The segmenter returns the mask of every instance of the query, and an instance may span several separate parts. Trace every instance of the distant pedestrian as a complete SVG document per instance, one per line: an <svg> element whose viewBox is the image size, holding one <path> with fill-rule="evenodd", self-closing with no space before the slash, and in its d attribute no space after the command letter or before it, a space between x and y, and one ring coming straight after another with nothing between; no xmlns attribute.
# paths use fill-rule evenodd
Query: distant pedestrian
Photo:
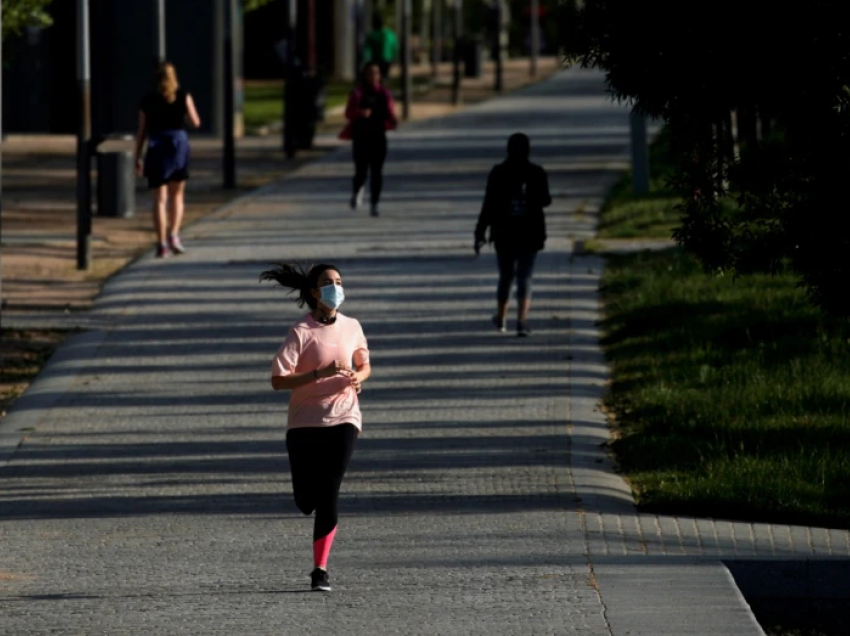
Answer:
<svg viewBox="0 0 850 636"><path fill-rule="evenodd" d="M388 81L390 69L397 57L399 48L397 36L390 28L384 26L383 19L379 13L374 13L373 18L373 29L366 39L363 51L363 64L377 64L383 80Z"/></svg>
<svg viewBox="0 0 850 636"><path fill-rule="evenodd" d="M302 307L306 304L311 310L290 329L272 364L271 384L274 390L292 390L289 406L286 440L296 506L306 515L316 512L313 534L314 569L311 573L311 586L313 591L330 591L327 562L338 524L337 501L342 481L362 426L358 397L362 385L371 375L368 345L359 321L337 312L344 298L340 268L327 264L319 264L308 269L292 264L283 264L262 273L259 280L273 280L298 295L296 301Z"/></svg>
<svg viewBox="0 0 850 636"><path fill-rule="evenodd" d="M485 234L490 227L489 242L495 245L499 271L499 281L497 291L497 309L493 321L498 331L505 332L509 295L513 280L517 279L517 336L524 337L531 333L527 323L531 304L531 279L537 254L544 247L547 236L543 209L551 204L547 173L543 168L530 162L530 140L525 134L517 133L508 138L507 159L494 167L489 174L484 201L474 235L476 255L486 242Z"/></svg>
<svg viewBox="0 0 850 636"><path fill-rule="evenodd" d="M174 66L168 62L160 64L156 72L156 88L143 98L140 105L138 129L136 140L136 171L138 176L146 176L152 195L154 225L158 240L156 256L161 258L186 252L178 234L183 220L185 183L189 176L189 158L190 152L186 126L199 127L201 122L191 95L180 88ZM148 143L143 163L142 154L145 138Z"/></svg>
<svg viewBox="0 0 850 636"><path fill-rule="evenodd" d="M351 139L355 169L350 207L356 210L363 204L363 189L368 175L370 179L371 215L376 218L379 214L378 207L383 185L383 168L387 154L387 131L396 128L398 123L393 99L389 90L383 85L380 72L376 64L372 63L364 68L358 85L350 94L345 112L348 123L339 136L343 139Z"/></svg>

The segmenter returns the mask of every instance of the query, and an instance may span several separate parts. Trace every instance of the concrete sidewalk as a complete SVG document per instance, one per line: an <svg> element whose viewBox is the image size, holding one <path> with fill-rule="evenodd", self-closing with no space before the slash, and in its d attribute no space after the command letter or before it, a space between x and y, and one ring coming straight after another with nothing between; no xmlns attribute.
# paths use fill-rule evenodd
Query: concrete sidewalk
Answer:
<svg viewBox="0 0 850 636"><path fill-rule="evenodd" d="M756 635L763 634L725 565L725 560L802 561L850 555L849 533L636 514L628 487L615 473L602 447L609 432L598 406L607 376L596 329L601 261L573 254L574 241L592 236L596 213L608 188L627 165L628 112L609 103L599 74L574 70L513 95L443 118L412 124L393 136L381 218L347 210L351 168L348 151L337 152L224 208L190 228L187 256L160 262L146 257L109 282L91 314L103 329L72 339L1 425L7 463L0 471L0 633L173 634L407 634ZM307 594L311 521L297 514L291 499L284 443L285 402L267 384L271 358L300 311L277 289L257 284L257 275L269 262L294 258L330 260L341 267L348 298L343 311L362 320L372 351L374 374L362 393L365 429L341 495L342 515L331 564L332 595ZM555 202L547 215L550 238L537 266L531 339L496 334L489 324L497 275L493 253L472 258L472 233L488 169L503 154L506 137L518 129L530 133L536 159L548 168Z"/></svg>

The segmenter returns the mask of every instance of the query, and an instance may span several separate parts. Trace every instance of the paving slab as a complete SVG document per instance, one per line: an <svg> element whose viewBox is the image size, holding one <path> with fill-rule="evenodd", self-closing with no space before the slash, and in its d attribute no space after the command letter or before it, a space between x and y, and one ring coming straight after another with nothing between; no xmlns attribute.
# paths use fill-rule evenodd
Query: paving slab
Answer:
<svg viewBox="0 0 850 636"><path fill-rule="evenodd" d="M608 100L600 73L572 69L529 89L444 118L418 122L393 134L380 219L347 209L351 170L349 151L336 152L208 216L187 231L188 255L163 261L145 257L108 282L90 315L100 327L96 346L62 354L74 368L73 383L47 392L51 402L21 401L12 416L38 418L0 472L0 633L173 634L566 634L624 636L628 634L762 634L722 560L731 557L847 556L847 534L822 531L637 514L627 486L606 453L607 423L598 406L608 374L598 343L598 283L603 261L575 255L574 241L592 237L601 200L628 160L628 112ZM375 372L361 395L365 424L341 497L341 523L331 560L333 594L307 594L311 524L292 505L284 441L285 397L269 390L270 359L300 312L278 289L258 284L258 273L271 262L299 258L337 262L348 292L344 312L360 318L370 342ZM533 338L494 333L489 325L497 276L493 252L472 255L472 234L488 170L503 154L507 136L520 129L531 135L534 158L548 168L555 200L547 215L550 239L539 258L534 281Z"/></svg>

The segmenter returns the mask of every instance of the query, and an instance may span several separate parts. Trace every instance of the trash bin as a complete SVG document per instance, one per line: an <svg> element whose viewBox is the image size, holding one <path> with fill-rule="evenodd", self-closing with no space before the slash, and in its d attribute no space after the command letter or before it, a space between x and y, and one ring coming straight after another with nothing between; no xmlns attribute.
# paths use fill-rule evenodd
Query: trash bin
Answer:
<svg viewBox="0 0 850 636"><path fill-rule="evenodd" d="M317 122L324 122L326 118L326 100L327 94L325 77L318 75L313 78L314 83L313 100L315 110L314 117Z"/></svg>
<svg viewBox="0 0 850 636"><path fill-rule="evenodd" d="M303 149L312 149L318 122L325 119L325 85L324 78L318 74L305 74L302 80L301 108L302 120L299 130L299 147Z"/></svg>
<svg viewBox="0 0 850 636"><path fill-rule="evenodd" d="M313 147L316 130L316 122L324 120L326 92L324 78L318 74L312 75L307 73L297 60L288 74L285 90L284 137L284 149L288 157L294 157L298 149L308 149Z"/></svg>
<svg viewBox="0 0 850 636"><path fill-rule="evenodd" d="M133 142L132 137L106 140L97 147L97 212L100 217L130 218L134 215L135 203L135 168Z"/></svg>
<svg viewBox="0 0 850 636"><path fill-rule="evenodd" d="M481 42L477 40L470 40L465 43L464 49L464 76L468 78L480 78L482 74L483 57L482 46Z"/></svg>

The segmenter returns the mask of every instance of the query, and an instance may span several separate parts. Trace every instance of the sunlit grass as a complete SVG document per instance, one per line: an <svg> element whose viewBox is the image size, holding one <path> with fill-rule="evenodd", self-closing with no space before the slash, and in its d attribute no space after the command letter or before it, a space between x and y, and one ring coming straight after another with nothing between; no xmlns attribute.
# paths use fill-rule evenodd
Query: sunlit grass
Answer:
<svg viewBox="0 0 850 636"><path fill-rule="evenodd" d="M605 302L604 345L612 366L613 382L606 402L620 429L613 450L643 509L714 517L850 527L850 366L850 324L824 316L806 300L794 277L758 275L720 277L705 273L696 260L676 248L660 252L610 257L602 285ZM656 236L671 225L670 199L665 197L636 199L625 186L614 191L607 205L608 236ZM609 212L636 210L629 219Z"/></svg>

